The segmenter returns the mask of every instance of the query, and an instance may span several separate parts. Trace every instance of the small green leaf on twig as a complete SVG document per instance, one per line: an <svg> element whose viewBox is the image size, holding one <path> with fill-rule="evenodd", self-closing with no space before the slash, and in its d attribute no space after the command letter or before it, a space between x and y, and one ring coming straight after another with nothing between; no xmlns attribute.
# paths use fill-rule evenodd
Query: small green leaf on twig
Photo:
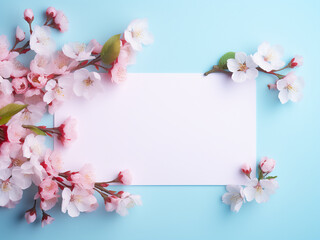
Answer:
<svg viewBox="0 0 320 240"><path fill-rule="evenodd" d="M230 59L234 59L235 57L235 52L227 52L227 53L223 55L220 59L218 64L221 69L227 69L227 60Z"/></svg>
<svg viewBox="0 0 320 240"><path fill-rule="evenodd" d="M7 123L11 118L13 116L28 106L29 105L25 105L12 103L13 104L9 104L4 107L0 109L0 125L3 125Z"/></svg>
<svg viewBox="0 0 320 240"><path fill-rule="evenodd" d="M276 176L270 176L266 177L266 179L274 179L278 177Z"/></svg>
<svg viewBox="0 0 320 240"><path fill-rule="evenodd" d="M23 125L23 127L28 129L34 132L35 134L40 135L46 136L46 133L38 128L38 127L30 125Z"/></svg>

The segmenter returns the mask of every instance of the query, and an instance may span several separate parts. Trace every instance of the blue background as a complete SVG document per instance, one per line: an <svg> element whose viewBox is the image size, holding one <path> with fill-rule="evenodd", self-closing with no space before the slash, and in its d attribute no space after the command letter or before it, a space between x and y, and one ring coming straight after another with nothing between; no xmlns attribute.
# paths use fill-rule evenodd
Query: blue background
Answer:
<svg viewBox="0 0 320 240"><path fill-rule="evenodd" d="M144 206L132 209L127 217L121 217L113 213L106 213L101 205L98 211L73 219L61 213L58 207L50 212L56 219L54 223L42 229L39 224L28 225L23 218L24 211L32 206L32 194L26 190L23 200L14 210L0 209L0 239L77 239L185 239L248 239L252 238L265 239L320 239L319 218L320 210L319 206L320 194L318 173L320 169L320 148L319 144L320 128L320 108L319 93L320 89L319 64L320 42L320 1L314 1L184 1L146 1L97 1L67 1L63 0L51 1L11 1L0 2L0 33L12 37L17 23L26 30L28 29L22 18L24 8L32 8L36 16L36 22L43 24L43 13L48 6L53 6L64 11L70 22L70 30L64 34L56 34L56 42L61 45L70 41L80 41L87 42L93 38L103 42L112 35L123 31L132 19L144 17L149 19L150 28L155 37L155 43L138 54L136 65L130 68L129 72L182 72L191 73L207 71L227 51L242 51L253 53L261 42L266 41L284 46L285 52L285 60L289 60L294 54L304 55L305 65L296 73L304 77L306 83L304 100L296 104L281 105L277 98L276 92L270 92L265 85L274 81L272 77L261 74L257 80L257 160L265 155L275 158L277 162L275 173L279 176L280 187L267 203L259 204L253 203L245 204L238 214L229 211L229 206L222 204L221 197L225 190L225 186L157 186L133 186L124 188L133 193L142 195ZM48 116L45 123L53 124Z"/></svg>

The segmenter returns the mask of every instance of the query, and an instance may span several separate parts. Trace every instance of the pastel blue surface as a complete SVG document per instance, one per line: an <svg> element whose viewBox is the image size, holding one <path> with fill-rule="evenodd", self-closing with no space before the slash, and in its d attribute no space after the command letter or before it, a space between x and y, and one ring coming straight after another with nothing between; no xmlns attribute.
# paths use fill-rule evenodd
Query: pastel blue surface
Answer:
<svg viewBox="0 0 320 240"><path fill-rule="evenodd" d="M102 42L112 35L123 31L132 19L144 17L149 19L150 28L155 37L155 43L138 54L136 65L130 67L130 72L206 72L224 52L232 50L253 53L261 42L266 41L284 46L286 61L295 54L304 55L305 65L296 72L306 80L304 100L296 104L280 105L276 93L268 90L266 85L275 79L271 77L261 74L257 80L257 159L265 155L275 158L277 162L275 174L279 175L280 187L267 203L260 204L252 203L245 204L238 214L230 212L228 206L221 203L221 197L225 190L224 186L157 186L133 186L124 188L131 192L142 195L144 206L132 209L127 217L106 213L101 206L98 211L73 219L61 213L58 207L50 212L56 219L54 223L42 229L39 224L28 225L23 218L24 211L32 206L32 190L25 194L21 204L12 210L0 209L0 239L133 239L159 240L168 239L277 239L320 239L319 218L320 210L319 206L320 194L319 183L320 157L320 102L319 98L320 86L319 69L320 37L320 1L280 1L276 0L262 1L146 1L97 1L67 1L63 0L49 1L30 0L26 1L11 1L0 2L0 34L12 36L17 23L26 30L28 28L21 17L25 8L32 8L36 16L36 22L43 23L43 11L51 5L64 11L70 20L70 30L64 34L57 34L56 39L59 45L71 41L81 41L86 42L93 38ZM46 123L52 124L51 118L46 117Z"/></svg>

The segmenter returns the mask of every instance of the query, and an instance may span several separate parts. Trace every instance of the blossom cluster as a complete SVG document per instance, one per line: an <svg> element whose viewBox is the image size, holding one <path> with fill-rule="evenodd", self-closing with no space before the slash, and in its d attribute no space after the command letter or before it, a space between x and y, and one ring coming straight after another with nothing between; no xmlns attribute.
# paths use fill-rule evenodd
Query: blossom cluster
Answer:
<svg viewBox="0 0 320 240"><path fill-rule="evenodd" d="M283 104L289 101L295 102L300 101L303 95L302 92L304 86L304 82L302 78L297 76L293 71L285 75L278 72L287 69L291 69L302 66L303 62L303 57L298 55L292 58L287 64L282 60L283 52L282 48L279 46L271 46L268 42L264 42L258 47L258 51L252 55L248 55L243 52L229 52L222 56L218 65L214 65L212 69L204 74L206 76L211 73L220 72L230 74L233 81L239 83L255 80L260 72L273 75L277 78L276 82L273 84L268 84L268 88L279 91L278 96L279 100Z"/></svg>
<svg viewBox="0 0 320 240"><path fill-rule="evenodd" d="M141 204L140 196L121 191L113 191L108 188L111 183L131 184L132 178L129 170L121 171L115 179L107 182L96 182L92 166L88 164L84 165L79 171L64 171L62 165L62 158L57 151L45 147L45 137L55 137L65 147L77 139L76 120L69 117L59 126L51 128L36 125L47 111L52 114L63 102L71 97L82 97L88 100L101 91L103 81L110 81L114 83L120 83L126 80L127 66L134 63L135 52L141 50L143 45L152 43L153 37L148 31L147 21L143 18L132 21L124 33L113 36L103 45L93 38L88 44L75 42L64 45L61 51L56 49L56 45L50 34L52 28L62 32L67 31L69 26L67 16L61 11L50 6L46 11L46 19L43 25L34 25L34 15L32 9L25 9L24 18L29 27L30 39L26 39L26 34L18 25L16 29L15 42L11 49L6 35L0 36L0 207L14 208L21 199L24 191L34 184L38 189L35 194L33 207L24 213L28 223L34 222L38 216L39 208L42 213L42 226L51 223L54 219L46 212L55 206L60 198L62 199L61 211L68 214L72 217L77 217L82 212L90 212L98 208L98 201L93 193L97 193L103 198L106 211L115 211L121 215L126 215L129 208ZM32 51L35 53L28 67L24 66L18 58ZM108 74L100 74L100 70L104 71Z"/></svg>
<svg viewBox="0 0 320 240"><path fill-rule="evenodd" d="M226 188L227 192L222 197L222 202L230 206L231 211L238 212L243 204L247 201L250 202L254 200L258 203L260 203L268 201L270 195L273 194L278 187L278 182L275 180L278 176L267 176L274 170L276 162L273 158L263 157L260 162L258 166L258 178L252 175L252 168L248 164L244 164L241 169L241 172L247 176L248 180L245 186L237 185L227 185Z"/></svg>

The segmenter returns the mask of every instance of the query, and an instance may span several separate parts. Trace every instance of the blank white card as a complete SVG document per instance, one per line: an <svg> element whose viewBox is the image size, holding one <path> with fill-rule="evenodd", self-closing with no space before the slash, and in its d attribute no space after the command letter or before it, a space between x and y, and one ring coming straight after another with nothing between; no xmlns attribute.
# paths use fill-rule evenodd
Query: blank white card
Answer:
<svg viewBox="0 0 320 240"><path fill-rule="evenodd" d="M120 170L130 169L134 176L134 185L214 185L241 184L245 183L245 177L240 172L240 168L243 163L249 163L254 170L256 162L256 89L255 81L238 84L233 82L228 76L221 74L214 74L204 77L199 73L136 73L128 75L127 81L119 85L109 83L105 85L103 91L91 100L74 99L67 102L55 113L55 126L60 125L67 117L72 116L78 120L78 138L69 148L63 148L59 143L55 143L55 149L61 151L65 162L64 169L78 170L84 163L91 163L94 167L98 182L114 179Z"/></svg>

